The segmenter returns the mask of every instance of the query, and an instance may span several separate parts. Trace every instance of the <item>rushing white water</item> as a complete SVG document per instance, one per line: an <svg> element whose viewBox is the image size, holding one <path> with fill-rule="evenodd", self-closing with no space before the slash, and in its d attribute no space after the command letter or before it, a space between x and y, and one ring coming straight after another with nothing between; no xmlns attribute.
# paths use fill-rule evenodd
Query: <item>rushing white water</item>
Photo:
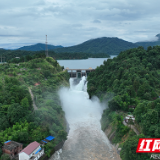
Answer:
<svg viewBox="0 0 160 160"><path fill-rule="evenodd" d="M78 85L74 86L73 79L70 79L70 89L68 88L62 88L59 92L60 97L63 109L65 111L65 115L67 120L69 124L70 129L69 134L62 150L62 152L60 151L56 152L50 159L51 160L91 160L91 159L95 160L99 160L118 159L114 156L116 156L115 151L114 153L113 148L108 139L104 133L101 129L101 126L100 121L104 106L100 104L99 100L96 97L91 100L90 100L87 91L86 93L87 87L86 78L82 76L82 80L81 80Z"/></svg>

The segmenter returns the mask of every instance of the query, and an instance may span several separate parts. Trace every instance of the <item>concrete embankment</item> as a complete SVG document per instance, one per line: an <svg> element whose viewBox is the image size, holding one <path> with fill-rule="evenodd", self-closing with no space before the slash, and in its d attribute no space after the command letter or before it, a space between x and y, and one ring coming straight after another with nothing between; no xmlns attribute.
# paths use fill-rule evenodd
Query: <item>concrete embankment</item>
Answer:
<svg viewBox="0 0 160 160"><path fill-rule="evenodd" d="M113 139L114 138L116 133L116 129L111 126L108 126L105 130L104 132L105 134L108 138L110 142L111 144ZM117 157L116 156L117 160L121 160L120 156L120 152L121 148L119 148L119 144L112 144L113 146L113 150L116 151L114 152L118 154L116 155Z"/></svg>

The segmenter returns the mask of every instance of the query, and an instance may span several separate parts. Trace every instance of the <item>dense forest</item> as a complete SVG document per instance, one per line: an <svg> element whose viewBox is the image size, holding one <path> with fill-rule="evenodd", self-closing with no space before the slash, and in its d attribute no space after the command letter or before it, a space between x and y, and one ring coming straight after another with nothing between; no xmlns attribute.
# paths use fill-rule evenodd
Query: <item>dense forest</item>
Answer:
<svg viewBox="0 0 160 160"><path fill-rule="evenodd" d="M93 72L91 72L88 78L88 92L90 96L97 95L102 101L106 101L110 100L108 104L108 109L105 110L102 117L102 129L105 130L111 122L116 128L116 134L113 140L114 143L119 143L122 148L121 152L121 156L122 160L129 160L133 159L138 160L145 160L150 159L149 154L136 154L136 150L139 138L147 137L156 138L160 137L160 97L159 99L160 91L160 46L156 46L152 47L148 47L146 51L143 47L141 47L130 49L120 53L117 57L104 61L104 64L99 67ZM134 114L136 122L135 125L139 131L141 135L137 135L128 127L123 125L123 121L124 115L129 114ZM136 107L134 110L132 106Z"/></svg>
<svg viewBox="0 0 160 160"><path fill-rule="evenodd" d="M38 43L37 44L28 46L24 46L20 48L17 49L19 50L32 51L40 51L45 50L46 46L46 44ZM52 50L57 48L61 48L64 46L59 46L61 45L57 46L47 44L47 46L48 50Z"/></svg>
<svg viewBox="0 0 160 160"><path fill-rule="evenodd" d="M20 62L25 62L32 59L32 58L36 58L37 56L42 55L42 57L44 57L45 51L30 51L14 50L0 50L0 59L1 57L1 56L6 58L4 59L3 57L2 61L9 62L19 63ZM107 54L103 53L91 54L93 53L79 53L81 52L77 53L56 53L53 51L48 51L48 55L51 57L52 57L57 60L64 59L80 59L97 58L106 58L111 57ZM18 57L20 58L15 58Z"/></svg>
<svg viewBox="0 0 160 160"><path fill-rule="evenodd" d="M68 86L68 81L69 77L68 73L63 71L63 69L53 58L49 57L45 58L46 57L36 58L32 57L29 61L17 64L9 63L0 65L0 157L2 153L1 147L5 141L9 140L13 140L22 143L24 147L30 143L34 141L40 142L41 140L50 135L55 136L55 141L48 143L45 147L45 152L49 157L50 150L62 140L65 140L67 135L66 130L66 124L64 116L57 91L61 86ZM31 96L29 92L29 87L34 94L34 98L37 108L38 109L33 108L32 104L32 100Z"/></svg>
<svg viewBox="0 0 160 160"><path fill-rule="evenodd" d="M136 44L129 42L126 41L115 37L112 38L108 37L101 37L103 38L92 39L85 42L81 44L69 47L66 47L54 49L55 52L60 53L67 53L65 52L74 53L78 52L85 53L95 53L93 54L101 53L105 53L111 55L116 55L120 53L122 51L132 48L139 47Z"/></svg>

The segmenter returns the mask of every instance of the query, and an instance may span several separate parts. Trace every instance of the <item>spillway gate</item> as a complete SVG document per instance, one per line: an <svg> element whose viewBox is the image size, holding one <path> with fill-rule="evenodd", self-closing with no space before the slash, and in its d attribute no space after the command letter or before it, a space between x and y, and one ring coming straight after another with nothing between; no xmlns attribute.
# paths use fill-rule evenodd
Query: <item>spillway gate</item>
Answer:
<svg viewBox="0 0 160 160"><path fill-rule="evenodd" d="M70 77L75 78L80 78L84 76L88 76L91 71L92 73L95 69L90 68L88 69L71 69L67 68L63 70L67 70L70 75Z"/></svg>

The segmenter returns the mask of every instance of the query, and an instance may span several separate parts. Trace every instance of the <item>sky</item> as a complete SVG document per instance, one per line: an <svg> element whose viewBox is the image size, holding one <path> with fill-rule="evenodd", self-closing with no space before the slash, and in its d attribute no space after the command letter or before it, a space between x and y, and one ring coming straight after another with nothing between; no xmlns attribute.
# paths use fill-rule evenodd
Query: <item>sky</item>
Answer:
<svg viewBox="0 0 160 160"><path fill-rule="evenodd" d="M70 46L79 44L90 39L101 37L117 37L131 42L146 41L151 41L156 40L155 35L160 34L160 10L159 8L160 4L160 0L113 0L29 0L25 1L19 0L6 0L4 1L0 0L0 48L5 48L12 49L20 47L25 45L29 45L39 43L45 43L45 36L48 35L48 43L54 45Z"/></svg>

